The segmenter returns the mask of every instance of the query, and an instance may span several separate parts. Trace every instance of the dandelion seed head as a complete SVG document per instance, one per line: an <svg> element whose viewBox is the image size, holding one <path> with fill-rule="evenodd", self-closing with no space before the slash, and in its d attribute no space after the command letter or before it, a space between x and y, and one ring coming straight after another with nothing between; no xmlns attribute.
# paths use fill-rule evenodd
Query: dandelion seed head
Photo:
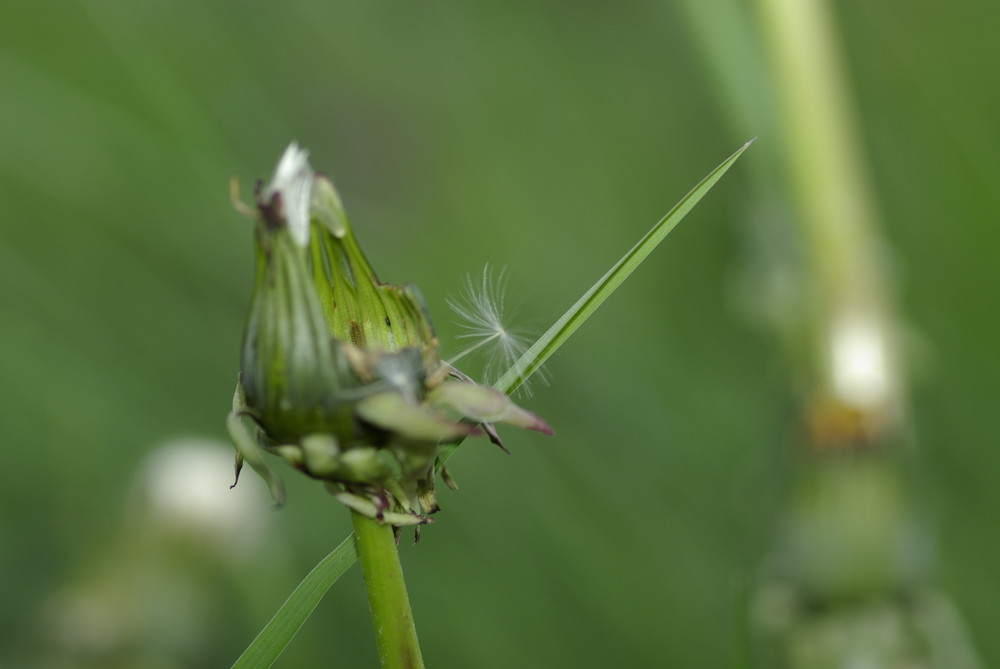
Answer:
<svg viewBox="0 0 1000 669"><path fill-rule="evenodd" d="M472 275L466 275L461 293L457 299L448 298L447 303L460 319L455 323L464 330L457 338L465 342L465 346L447 362L452 364L475 353L483 362L482 376L485 383L494 385L506 371L516 362L532 343L532 339L521 328L511 328L507 311L506 294L507 284L505 267L495 274L488 263L483 269L481 277L474 279ZM531 394L527 382L520 385L520 391L527 396ZM535 373L544 381L544 374Z"/></svg>

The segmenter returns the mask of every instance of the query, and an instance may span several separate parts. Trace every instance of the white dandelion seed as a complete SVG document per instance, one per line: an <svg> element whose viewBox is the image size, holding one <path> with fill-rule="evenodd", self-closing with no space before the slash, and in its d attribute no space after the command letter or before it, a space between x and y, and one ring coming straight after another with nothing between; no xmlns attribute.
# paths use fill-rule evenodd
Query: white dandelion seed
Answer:
<svg viewBox="0 0 1000 669"><path fill-rule="evenodd" d="M470 342L448 361L449 366L474 353L483 359L483 375L485 383L494 384L530 346L532 340L522 329L509 327L506 309L506 267L495 276L489 263L483 269L481 280L477 281L469 274L465 278L463 289L458 299L448 299L447 304L461 318L455 323L465 330L458 338ZM525 383L519 387L525 396L530 396L529 384ZM545 381L540 369L535 376Z"/></svg>
<svg viewBox="0 0 1000 669"><path fill-rule="evenodd" d="M315 174L308 161L308 152L292 142L283 153L271 181L264 190L264 197L267 202L275 192L281 194L285 218L291 235L299 246L304 247L308 244L309 237L310 208Z"/></svg>

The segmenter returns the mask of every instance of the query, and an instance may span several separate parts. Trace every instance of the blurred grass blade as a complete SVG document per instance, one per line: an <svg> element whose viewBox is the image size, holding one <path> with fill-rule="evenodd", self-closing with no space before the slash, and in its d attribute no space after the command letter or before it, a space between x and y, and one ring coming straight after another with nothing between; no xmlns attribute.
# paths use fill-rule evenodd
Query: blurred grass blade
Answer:
<svg viewBox="0 0 1000 669"><path fill-rule="evenodd" d="M295 589L270 621L233 665L233 669L261 669L270 667L282 652L330 588L359 558L353 532L316 566Z"/></svg>
<svg viewBox="0 0 1000 669"><path fill-rule="evenodd" d="M509 395L536 371L647 257L716 183L751 144L751 139L710 173L683 198L627 253L523 354L494 386ZM232 667L236 669L269 667L287 645L329 588L358 558L353 532L305 578L258 636ZM453 453L459 444L446 444L441 447L439 457L443 464Z"/></svg>
<svg viewBox="0 0 1000 669"><path fill-rule="evenodd" d="M686 195L627 253L551 327L544 333L496 383L495 387L508 394L515 390L546 362L549 358L575 331L648 256L715 184L750 145L755 140L750 140L729 157L709 174Z"/></svg>

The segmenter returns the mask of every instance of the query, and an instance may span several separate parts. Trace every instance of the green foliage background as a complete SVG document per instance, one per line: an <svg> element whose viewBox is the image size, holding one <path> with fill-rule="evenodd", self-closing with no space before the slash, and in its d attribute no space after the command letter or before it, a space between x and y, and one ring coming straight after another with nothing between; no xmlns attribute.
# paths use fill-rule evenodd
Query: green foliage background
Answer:
<svg viewBox="0 0 1000 669"><path fill-rule="evenodd" d="M266 177L290 139L310 147L314 166L334 176L368 255L384 280L420 285L448 352L459 348L445 300L486 263L510 268L510 298L540 333L700 178L747 139L709 65L720 54L689 21L688 4L664 2L205 2L12 0L0 5L0 251L0 666L110 666L107 658L66 657L50 621L62 593L150 557L134 547L134 472L159 443L182 434L223 439L251 273L250 226L229 207L227 179ZM461 491L443 494L444 510L418 547L401 549L425 659L435 667L727 666L739 661L745 592L772 537L793 410L787 365L771 335L746 316L747 278L754 264L751 173L781 129L761 128L759 142L662 247L550 363L552 383L523 402L555 426L555 439L509 432L510 458L483 441L469 441L452 463ZM922 503L939 539L938 574L964 612L987 666L1000 663L1000 638L995 635L1000 539L994 516L1000 500L994 415L1000 371L996 252L1000 248L995 34L1000 4L849 0L835 7L910 339ZM197 546L158 545L167 580L129 593L163 618L125 646L119 666L217 667L233 660L305 573L350 531L349 515L315 484L286 472L290 503L276 514L262 497L247 498L271 523L263 549L233 566ZM336 584L277 666L374 666L375 657L359 569ZM193 587L198 633L177 632L162 598L182 582ZM747 94L766 98L747 62Z"/></svg>

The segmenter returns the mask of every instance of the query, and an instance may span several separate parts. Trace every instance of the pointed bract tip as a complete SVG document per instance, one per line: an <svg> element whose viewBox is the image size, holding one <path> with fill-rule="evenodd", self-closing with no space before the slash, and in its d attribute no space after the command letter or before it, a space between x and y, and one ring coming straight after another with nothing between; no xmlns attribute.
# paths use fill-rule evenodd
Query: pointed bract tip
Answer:
<svg viewBox="0 0 1000 669"><path fill-rule="evenodd" d="M555 431L542 419L530 412L525 411L533 420L531 424L525 425L526 428L537 431L548 436L553 436Z"/></svg>
<svg viewBox="0 0 1000 669"><path fill-rule="evenodd" d="M505 454L510 455L510 451L505 446L494 424L489 422L484 422L482 425L483 431L487 434L490 441L501 449Z"/></svg>

